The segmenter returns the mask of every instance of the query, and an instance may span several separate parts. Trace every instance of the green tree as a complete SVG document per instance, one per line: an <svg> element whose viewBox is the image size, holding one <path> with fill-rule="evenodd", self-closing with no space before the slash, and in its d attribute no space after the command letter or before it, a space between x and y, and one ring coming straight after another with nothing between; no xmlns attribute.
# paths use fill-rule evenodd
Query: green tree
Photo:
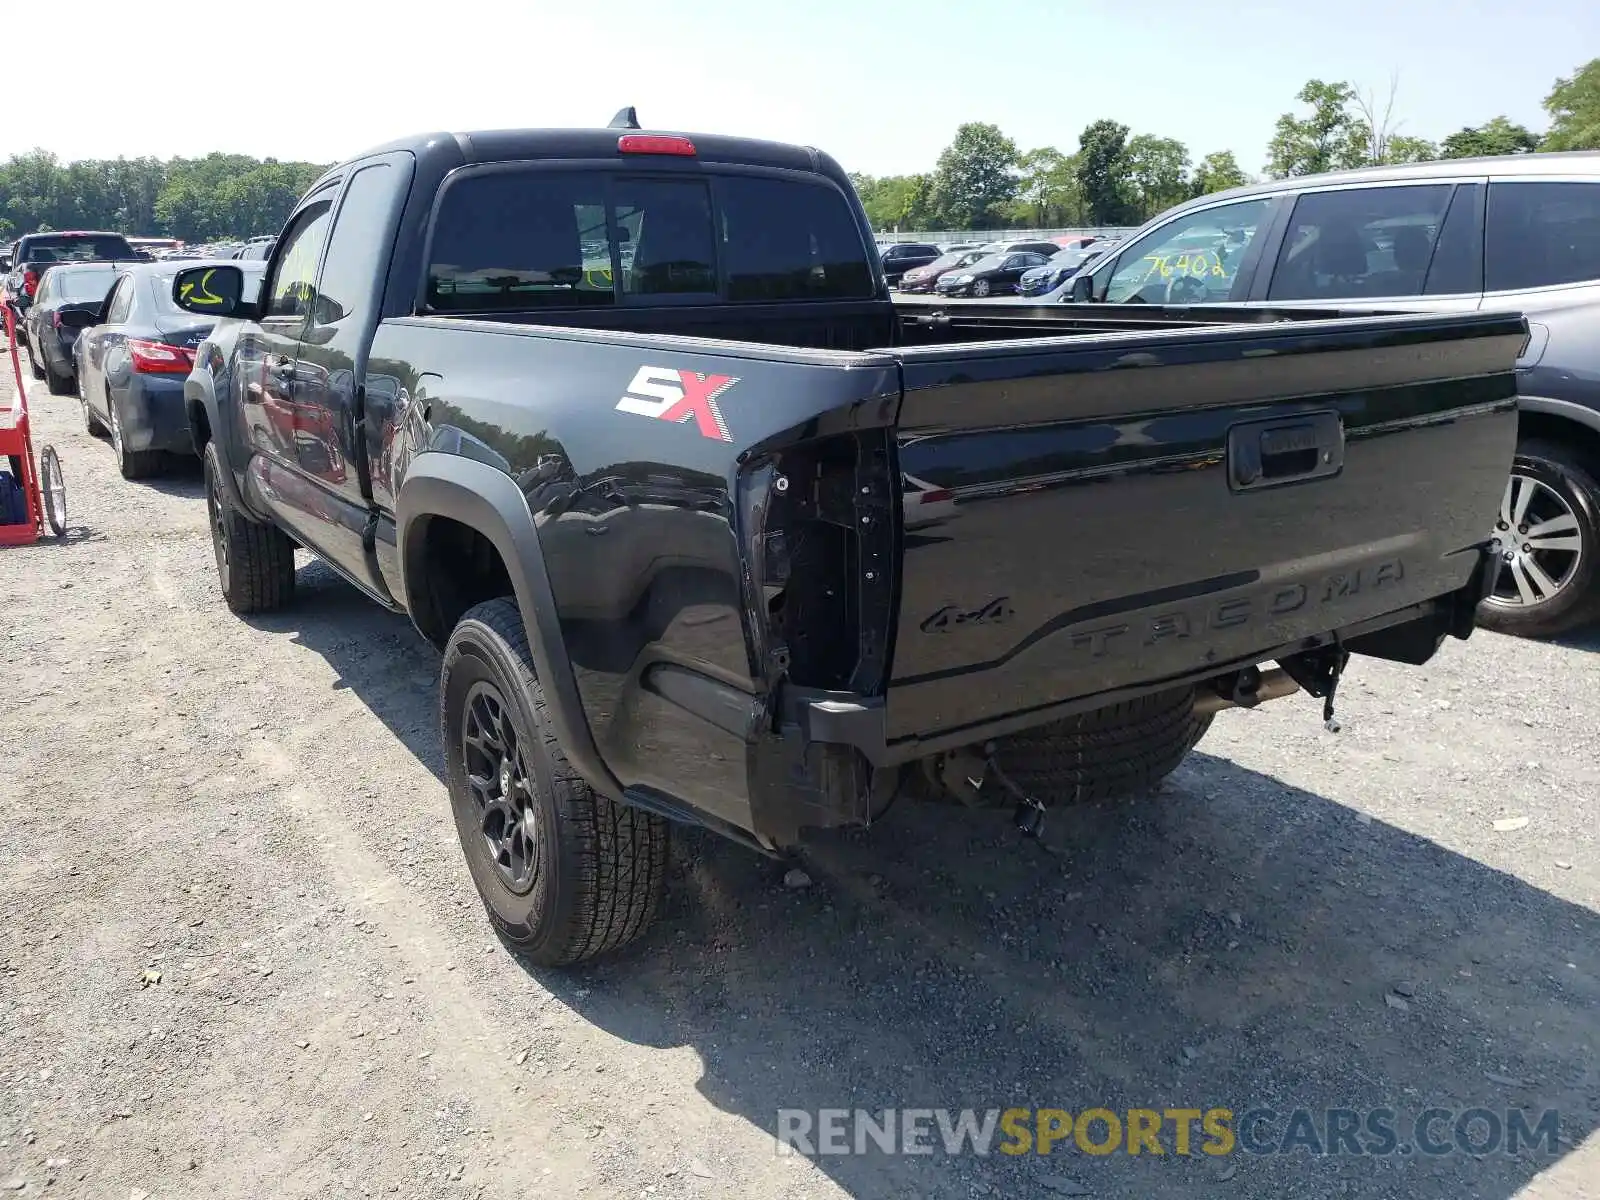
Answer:
<svg viewBox="0 0 1600 1200"><path fill-rule="evenodd" d="M1534 152L1539 146L1539 138L1524 126L1513 122L1501 114L1480 127L1467 126L1445 138L1440 147L1439 157L1447 159L1515 154Z"/></svg>
<svg viewBox="0 0 1600 1200"><path fill-rule="evenodd" d="M35 150L0 163L0 218L19 234L50 228L105 228L136 235L166 234L190 240L277 231L298 199L325 168L317 164L262 161L239 155L211 154L202 159L161 161L151 158L82 161L65 165L47 151Z"/></svg>
<svg viewBox="0 0 1600 1200"><path fill-rule="evenodd" d="M1026 152L1019 160L1021 175L1019 196L1015 206L1017 223L1026 223L1041 228L1081 221L1081 200L1074 158L1052 147L1044 147Z"/></svg>
<svg viewBox="0 0 1600 1200"><path fill-rule="evenodd" d="M1081 135L1077 161L1077 176L1086 218L1091 225L1122 225L1131 219L1130 188L1126 155L1128 127L1107 118L1088 125Z"/></svg>
<svg viewBox="0 0 1600 1200"><path fill-rule="evenodd" d="M1297 117L1292 113L1280 114L1268 149L1267 174L1273 178L1307 175L1362 165L1367 161L1367 146L1372 132L1349 109L1358 96L1349 83L1309 80L1297 96L1298 101L1311 109L1309 116Z"/></svg>
<svg viewBox="0 0 1600 1200"><path fill-rule="evenodd" d="M873 228L879 231L914 228L926 224L930 217L928 209L928 177L924 175L874 177L855 173L851 176Z"/></svg>
<svg viewBox="0 0 1600 1200"><path fill-rule="evenodd" d="M1423 138L1396 134L1386 138L1382 163L1391 165L1415 162L1433 161L1439 157L1439 148L1432 142Z"/></svg>
<svg viewBox="0 0 1600 1200"><path fill-rule="evenodd" d="M953 141L939 156L931 182L932 203L941 221L952 229L980 228L995 221L1003 207L1017 196L1019 181L1016 173L1018 155L1015 143L992 124L969 122L959 127Z"/></svg>
<svg viewBox="0 0 1600 1200"><path fill-rule="evenodd" d="M1600 57L1591 60L1568 78L1560 78L1542 104L1551 117L1551 126L1540 146L1541 151L1600 149Z"/></svg>
<svg viewBox="0 0 1600 1200"><path fill-rule="evenodd" d="M1205 195L1245 185L1249 181L1231 151L1223 150L1208 154L1201 162L1194 173L1193 190L1196 195Z"/></svg>
<svg viewBox="0 0 1600 1200"><path fill-rule="evenodd" d="M1178 140L1143 134L1134 137L1127 143L1123 155L1133 202L1137 210L1136 219L1142 221L1190 197L1192 193L1189 176L1190 158L1187 148Z"/></svg>

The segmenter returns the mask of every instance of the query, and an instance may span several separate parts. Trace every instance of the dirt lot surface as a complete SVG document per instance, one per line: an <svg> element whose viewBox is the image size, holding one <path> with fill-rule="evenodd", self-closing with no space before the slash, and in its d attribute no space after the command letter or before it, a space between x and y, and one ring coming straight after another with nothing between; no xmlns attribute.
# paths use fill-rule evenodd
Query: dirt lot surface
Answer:
<svg viewBox="0 0 1600 1200"><path fill-rule="evenodd" d="M783 867L698 835L677 837L668 911L646 941L618 960L567 974L525 968L491 937L457 848L439 775L432 649L315 564L301 565L299 602L281 615L241 622L220 604L195 467L143 485L118 478L108 444L85 435L76 402L33 390L40 436L62 449L73 528L66 542L0 551L0 663L6 676L0 804L0 1196L185 1197L1036 1197L1561 1197L1600 1196L1600 843L1600 634L1559 646L1480 635L1420 669L1358 662L1334 737L1306 698L1224 716L1160 797L1052 816L1045 853L1009 833L1006 817L905 804L869 835L821 840L805 856L810 887L785 888ZM1066 1143L1049 1156L781 1158L773 1149L779 1108L853 1107L1357 1108L1442 1109L1559 1109L1560 1145L1516 1156L1088 1155Z"/></svg>

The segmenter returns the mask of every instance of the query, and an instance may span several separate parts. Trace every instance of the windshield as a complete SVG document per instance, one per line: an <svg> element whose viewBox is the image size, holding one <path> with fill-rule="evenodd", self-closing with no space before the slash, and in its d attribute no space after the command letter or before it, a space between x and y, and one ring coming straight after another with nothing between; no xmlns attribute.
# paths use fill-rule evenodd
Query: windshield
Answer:
<svg viewBox="0 0 1600 1200"><path fill-rule="evenodd" d="M57 300L66 303L76 303L103 299L116 281L117 273L114 269L108 268L103 270L57 270L51 274L52 290Z"/></svg>
<svg viewBox="0 0 1600 1200"><path fill-rule="evenodd" d="M990 254L972 261L970 268L973 272L999 269L1005 260L1006 256L1001 254Z"/></svg>
<svg viewBox="0 0 1600 1200"><path fill-rule="evenodd" d="M964 266L976 260L980 255L971 251L945 253L922 269L930 273Z"/></svg>

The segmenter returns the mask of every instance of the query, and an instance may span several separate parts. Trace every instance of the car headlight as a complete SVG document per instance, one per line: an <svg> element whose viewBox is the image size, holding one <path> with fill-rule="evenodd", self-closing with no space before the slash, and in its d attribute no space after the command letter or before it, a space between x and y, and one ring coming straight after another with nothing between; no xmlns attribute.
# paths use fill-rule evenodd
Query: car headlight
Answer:
<svg viewBox="0 0 1600 1200"><path fill-rule="evenodd" d="M955 282L959 284L970 283L974 277L970 274L964 274L956 278Z"/></svg>

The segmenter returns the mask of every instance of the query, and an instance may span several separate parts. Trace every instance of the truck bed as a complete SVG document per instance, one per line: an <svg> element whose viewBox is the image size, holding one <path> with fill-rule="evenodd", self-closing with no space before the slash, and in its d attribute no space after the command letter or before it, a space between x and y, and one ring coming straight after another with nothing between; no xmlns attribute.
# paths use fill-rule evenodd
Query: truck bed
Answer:
<svg viewBox="0 0 1600 1200"><path fill-rule="evenodd" d="M1467 632L1483 585L1484 547L1515 443L1514 362L1527 333L1519 315L1341 315L1303 310L1149 310L1063 317L1059 307L946 304L932 321L923 306L773 317L756 343L710 340L659 329L711 331L713 313L651 310L648 330L623 328L642 313L604 312L605 328L409 316L379 324L366 385L366 426L378 519L374 572L397 597L406 587L391 513L413 457L435 448L492 462L521 483L533 513L553 610L547 639L566 656L595 749L589 772L616 790L669 798L694 779L696 807L737 828L772 831L815 798L810 819L829 824L847 791L822 762L830 746L880 767L1055 719L1071 711L1345 639L1355 651L1424 660L1447 632ZM679 377L716 392L713 406L671 405ZM1384 628L1408 622L1422 633L1398 643L1374 640ZM829 339L883 343L846 351L818 347Z"/></svg>

